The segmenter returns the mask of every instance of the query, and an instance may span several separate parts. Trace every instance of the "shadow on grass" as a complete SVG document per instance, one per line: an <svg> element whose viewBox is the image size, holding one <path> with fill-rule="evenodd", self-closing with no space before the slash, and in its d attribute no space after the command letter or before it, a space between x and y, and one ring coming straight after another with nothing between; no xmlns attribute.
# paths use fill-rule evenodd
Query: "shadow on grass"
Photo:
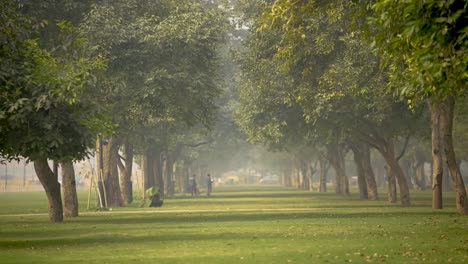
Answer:
<svg viewBox="0 0 468 264"><path fill-rule="evenodd" d="M2 233L3 238L0 242L0 249L38 249L50 247L74 247L78 245L86 245L90 247L104 243L108 245L125 243L130 244L152 244L157 245L165 242L207 240L218 240L222 243L227 244L237 240L254 240L258 237L274 237L283 236L282 231L285 225L284 221L296 221L316 219L310 223L317 223L317 218L322 223L332 227L336 225L341 227L361 225L360 219L372 218L381 219L387 219L405 217L420 219L424 217L428 219L438 214L451 215L456 213L442 212L433 213L425 211L426 212L376 212L344 213L340 214L319 212L282 212L268 213L264 212L250 213L215 213L163 214L86 216L77 218L59 225L54 228L49 225L37 224L33 230L13 229ZM265 230L259 233L250 232L253 226L267 226L272 227L276 226L278 231ZM238 233L239 228L247 231ZM350 222L342 221L349 218ZM252 225L247 222L256 223Z"/></svg>
<svg viewBox="0 0 468 264"><path fill-rule="evenodd" d="M309 219L321 219L325 220L330 219L377 218L396 217L404 217L411 216L418 217L440 215L458 215L454 212L439 212L435 213L429 211L413 212L352 212L339 214L323 212L293 212L277 211L275 212L231 212L209 213L202 212L192 213L151 214L141 215L127 215L124 217L121 215L116 215L88 217L88 216L78 218L73 220L73 223L80 223L89 225L96 224L128 225L141 224L185 224L190 223L192 224L222 222L238 222L236 223L259 221L275 221Z"/></svg>

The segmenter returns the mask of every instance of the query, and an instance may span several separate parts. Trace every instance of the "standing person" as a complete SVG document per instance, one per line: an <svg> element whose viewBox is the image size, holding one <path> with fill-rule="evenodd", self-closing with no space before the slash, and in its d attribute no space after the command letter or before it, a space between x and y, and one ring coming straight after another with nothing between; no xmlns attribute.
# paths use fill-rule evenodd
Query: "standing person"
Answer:
<svg viewBox="0 0 468 264"><path fill-rule="evenodd" d="M191 195L193 196L197 196L198 192L197 191L196 176L194 173L193 175L192 181L191 188L192 186L191 191Z"/></svg>
<svg viewBox="0 0 468 264"><path fill-rule="evenodd" d="M212 191L212 184L213 182L211 177L209 173L207 176L206 185L207 183L207 196L211 196L210 195Z"/></svg>

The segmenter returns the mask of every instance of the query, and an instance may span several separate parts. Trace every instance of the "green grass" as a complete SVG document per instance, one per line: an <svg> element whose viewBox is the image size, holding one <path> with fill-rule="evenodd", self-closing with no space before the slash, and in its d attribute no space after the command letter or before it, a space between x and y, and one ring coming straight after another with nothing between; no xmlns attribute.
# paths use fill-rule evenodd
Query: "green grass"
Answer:
<svg viewBox="0 0 468 264"><path fill-rule="evenodd" d="M332 193L320 194L273 187L227 187L217 189L212 197L189 197L179 196L166 200L163 208L140 208L137 200L131 207L117 208L106 212L86 211L86 192L80 192L80 217L68 219L59 224L47 224L47 205L44 193L0 193L0 263L68 263L72 262L107 263L329 263L468 263L468 218L456 213L453 194L444 194L446 209L435 211L430 208L430 192L412 192L413 204L412 208L402 208L397 204L390 204L385 201L360 201L357 196L341 197ZM282 208L296 209L282 212Z"/></svg>

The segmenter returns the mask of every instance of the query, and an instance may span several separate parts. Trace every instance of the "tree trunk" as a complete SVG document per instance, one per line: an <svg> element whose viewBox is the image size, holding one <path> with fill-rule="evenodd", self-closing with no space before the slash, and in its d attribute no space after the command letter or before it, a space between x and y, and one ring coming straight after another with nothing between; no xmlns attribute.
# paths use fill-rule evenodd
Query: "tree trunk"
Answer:
<svg viewBox="0 0 468 264"><path fill-rule="evenodd" d="M319 191L322 192L327 192L327 188L326 186L327 182L327 178L328 170L329 167L327 163L327 159L323 157L320 157L319 159L320 173L320 183Z"/></svg>
<svg viewBox="0 0 468 264"><path fill-rule="evenodd" d="M336 173L336 184L337 188L336 193L338 194L345 195L349 195L349 184L345 168L345 162L343 152L340 146L339 145L329 146L329 160Z"/></svg>
<svg viewBox="0 0 468 264"><path fill-rule="evenodd" d="M75 173L72 161L67 162L61 162L62 172L62 183L64 199L64 217L78 217L78 201L76 188Z"/></svg>
<svg viewBox="0 0 468 264"><path fill-rule="evenodd" d="M162 166L161 151L157 150L155 150L154 153L154 165L153 169L154 169L155 182L158 186L160 190L160 195L161 197L165 197L165 188L162 170Z"/></svg>
<svg viewBox="0 0 468 264"><path fill-rule="evenodd" d="M410 161L405 159L400 162L401 163L403 164L402 169L404 168L404 175L406 176L406 180L408 185L408 187L410 190L414 189L414 187L412 181L412 177L413 173L411 170L411 163Z"/></svg>
<svg viewBox="0 0 468 264"><path fill-rule="evenodd" d="M444 154L442 156L443 165L442 168L443 173L441 174L443 175L442 180L442 192L451 192L455 190L452 187L452 182L450 178L450 172L447 164L447 160Z"/></svg>
<svg viewBox="0 0 468 264"><path fill-rule="evenodd" d="M310 184L308 169L307 163L303 160L300 160L301 171L302 179L302 183L301 185L302 189L311 191Z"/></svg>
<svg viewBox="0 0 468 264"><path fill-rule="evenodd" d="M113 138L109 139L107 144L103 145L103 180L105 188L105 192L107 197L107 207L118 207L123 205L119 182L118 163L120 158L118 154L119 144L117 140Z"/></svg>
<svg viewBox="0 0 468 264"><path fill-rule="evenodd" d="M453 127L453 123L455 100L451 96L447 98L446 106L444 110L441 115L440 122L441 127L443 135L444 146L444 150L448 167L450 172L456 193L456 204L458 212L462 214L468 214L468 206L465 185L461 174L460 169L456 161L455 150L454 152L452 133Z"/></svg>
<svg viewBox="0 0 468 264"><path fill-rule="evenodd" d="M378 190L374 172L372 168L371 162L370 151L370 146L364 143L362 145L361 143L362 158L362 162L364 171L366 178L367 187L368 193L368 199L371 200L378 200Z"/></svg>
<svg viewBox="0 0 468 264"><path fill-rule="evenodd" d="M153 166L154 168L154 156L153 152L149 147L145 152L143 156L143 161L144 189L145 191L150 188L154 186L155 186L155 182L154 171Z"/></svg>
<svg viewBox="0 0 468 264"><path fill-rule="evenodd" d="M396 180L394 174L389 166L385 166L385 169L387 177L387 184L388 190L387 194L388 200L390 203L396 203L397 197Z"/></svg>
<svg viewBox="0 0 468 264"><path fill-rule="evenodd" d="M366 178L364 169L363 164L363 160L362 153L356 144L352 148L352 149L354 156L354 160L356 165L358 181L359 192L360 194L360 199L365 200L369 199L368 198L368 194Z"/></svg>
<svg viewBox="0 0 468 264"><path fill-rule="evenodd" d="M399 186L400 190L400 196L401 204L404 208L410 206L410 196L409 189L406 178L395 156L393 141L390 139L388 139L386 148L387 152L384 156L390 168L391 175L395 176Z"/></svg>
<svg viewBox="0 0 468 264"><path fill-rule="evenodd" d="M165 160L164 165L164 172L166 183L167 195L170 197L174 196L175 190L175 183L173 175L173 167L174 163L171 156L168 153Z"/></svg>
<svg viewBox="0 0 468 264"><path fill-rule="evenodd" d="M418 150L417 149L413 159L413 170L415 174L415 183L418 189L421 190L425 190L426 184L425 180L424 166L425 162L423 157L420 155Z"/></svg>
<svg viewBox="0 0 468 264"><path fill-rule="evenodd" d="M54 223L63 222L63 210L61 194L61 189L60 185L58 181L57 175L54 174L50 168L46 159L40 159L34 161L34 167L38 178L45 190L48 200L48 206L49 222Z"/></svg>
<svg viewBox="0 0 468 264"><path fill-rule="evenodd" d="M431 130L432 152L432 209L443 209L442 190L442 177L443 173L442 162L442 154L440 148L441 144L440 139L440 118L441 114L440 105L437 103L430 103L431 119Z"/></svg>
<svg viewBox="0 0 468 264"><path fill-rule="evenodd" d="M121 192L123 205L126 206L131 204L133 200L133 187L131 179L133 167L133 145L127 142L125 142L123 146L124 158L124 165L118 158L118 163L120 171L120 190Z"/></svg>

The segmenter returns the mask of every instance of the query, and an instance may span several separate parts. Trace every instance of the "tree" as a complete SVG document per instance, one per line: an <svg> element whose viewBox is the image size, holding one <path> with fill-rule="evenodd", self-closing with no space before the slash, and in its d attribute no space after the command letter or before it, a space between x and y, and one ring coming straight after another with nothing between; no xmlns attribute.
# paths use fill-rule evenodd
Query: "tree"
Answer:
<svg viewBox="0 0 468 264"><path fill-rule="evenodd" d="M63 218L61 194L57 176L53 174L46 160L51 159L58 161L70 161L85 157L89 152L89 148L92 144L95 131L101 128L96 125L97 110L86 93L94 87L94 72L102 68L102 61L86 57L87 48L85 39L74 36L71 42L62 43L56 51L50 52L40 48L34 39L33 24L29 19L18 11L18 6L13 1L2 1L3 10L0 17L0 25L2 29L2 42L0 70L0 86L2 90L0 97L0 155L8 159L15 159L23 157L33 161L38 177L45 189L49 202L49 222L61 222ZM64 33L73 31L72 27L65 23L59 24ZM68 54L67 49L75 51Z"/></svg>
<svg viewBox="0 0 468 264"><path fill-rule="evenodd" d="M456 98L466 95L466 85L468 76L466 70L468 63L468 50L466 45L468 28L466 24L467 3L463 1L446 0L442 1L430 0L426 1L373 1L372 9L375 13L371 21L376 34L375 41L387 63L392 65L394 80L403 77L408 80L413 80L412 85L398 91L416 102L421 98L427 100L431 110L432 147L434 171L433 178L433 208L442 208L441 196L441 170L438 166L441 162L441 144L440 137L444 143L444 150L452 178L455 184L457 210L465 215L468 211L467 197L462 176L456 162L452 136L453 116Z"/></svg>
<svg viewBox="0 0 468 264"><path fill-rule="evenodd" d="M264 83L257 81L252 87L265 87L264 98L271 98L265 95L274 94L280 98L274 101L270 99L267 110L277 108L272 103L281 102L288 107L296 108L306 123L307 138L317 137L328 146L329 152L333 153L329 158L335 158L334 166L337 171L342 171L339 160L340 155L335 149L340 146L351 136L356 140L363 141L378 149L385 158L398 178L401 192L401 202L404 207L410 205L409 192L404 174L398 163L394 144L397 137L407 135L410 122L400 122L399 118L403 114L411 118L411 112L404 108L404 100L393 97L391 93L384 91L387 84L386 74L378 68L378 58L374 56L361 31L354 29L348 22L353 20L357 11L356 4L348 1L337 1L327 2L313 1L305 2L275 1L264 9L262 19L253 24L254 38L253 44L247 43L253 51L249 57L258 68L251 67L246 70L253 72L251 80L263 79ZM337 181L340 193L346 194L346 173L338 173L343 180ZM270 119L282 125L290 124L291 118L284 121L276 115L276 119ZM260 100L256 95L247 108L252 112L251 106ZM266 69L264 75L259 69ZM260 108L255 105L253 109Z"/></svg>
<svg viewBox="0 0 468 264"><path fill-rule="evenodd" d="M160 2L148 1L113 1L94 5L82 27L103 56L109 58L106 72L108 92L103 94L104 102L113 112L113 121L120 125L108 147L117 152L124 141L128 148L144 154L145 176L147 187L157 184L161 185L161 196L165 192L162 168L164 162L160 157L171 147L168 141L171 136L166 134L176 131L181 127L188 129L199 124L210 127L215 109L215 100L220 94L217 79L219 65L218 54L219 45L224 41L226 21L222 11L212 4L193 1L173 1ZM106 187L111 193L112 187L108 183L119 177L113 173L105 173L104 178ZM129 173L127 166L118 160L116 152L110 162L120 167L121 172ZM127 173L122 179L128 184L130 177ZM112 199L111 204L115 206L121 203L116 199ZM129 159L134 155L127 151L125 159ZM125 197L129 197L129 188L125 188Z"/></svg>

